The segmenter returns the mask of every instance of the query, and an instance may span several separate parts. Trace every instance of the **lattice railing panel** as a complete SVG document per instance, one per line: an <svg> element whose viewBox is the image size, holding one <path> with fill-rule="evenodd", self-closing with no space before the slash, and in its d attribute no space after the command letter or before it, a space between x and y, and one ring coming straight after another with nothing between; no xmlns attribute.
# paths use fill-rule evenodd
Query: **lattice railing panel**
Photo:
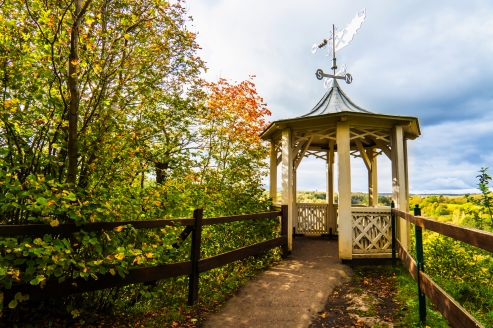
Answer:
<svg viewBox="0 0 493 328"><path fill-rule="evenodd" d="M354 211L352 214L353 220L353 254L370 253L387 253L391 251L391 216L390 211L360 211L358 208L358 212Z"/></svg>
<svg viewBox="0 0 493 328"><path fill-rule="evenodd" d="M328 233L327 221L328 205L326 204L311 204L297 203L298 215L297 224L296 228L297 233L321 233L325 234Z"/></svg>

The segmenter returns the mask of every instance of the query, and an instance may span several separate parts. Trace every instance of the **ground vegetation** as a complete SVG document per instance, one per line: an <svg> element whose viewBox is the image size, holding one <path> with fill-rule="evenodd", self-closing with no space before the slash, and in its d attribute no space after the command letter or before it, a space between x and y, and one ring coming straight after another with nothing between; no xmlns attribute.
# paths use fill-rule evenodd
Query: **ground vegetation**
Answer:
<svg viewBox="0 0 493 328"><path fill-rule="evenodd" d="M424 230L423 237L424 244L425 270L432 278L469 312L487 327L493 326L493 287L492 283L493 265L493 257L491 253L470 245L436 233ZM410 211L416 205L420 206L423 216L472 228L493 232L491 204L493 199L489 187L491 180L486 168L482 168L479 172L478 179L479 194L459 196L413 196L410 200ZM412 242L412 254L414 254L414 242Z"/></svg>

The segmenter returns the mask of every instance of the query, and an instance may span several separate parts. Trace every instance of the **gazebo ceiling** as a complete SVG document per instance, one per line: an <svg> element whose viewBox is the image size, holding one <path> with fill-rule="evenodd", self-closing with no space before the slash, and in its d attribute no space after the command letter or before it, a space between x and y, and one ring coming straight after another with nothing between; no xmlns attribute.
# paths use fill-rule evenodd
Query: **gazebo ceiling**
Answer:
<svg viewBox="0 0 493 328"><path fill-rule="evenodd" d="M330 134L330 130L335 130L337 122L346 121L349 123L352 130L363 130L389 130L396 125L402 125L406 139L415 139L421 134L418 119L417 117L376 114L362 108L355 104L341 89L335 79L332 79L332 83L328 90L314 108L308 113L299 117L274 121L262 132L260 136L263 140L276 139L280 136L282 129L289 128L296 134L302 134L306 131L309 134L319 134L319 138L315 137L313 145L321 144L325 144L327 137L322 136Z"/></svg>

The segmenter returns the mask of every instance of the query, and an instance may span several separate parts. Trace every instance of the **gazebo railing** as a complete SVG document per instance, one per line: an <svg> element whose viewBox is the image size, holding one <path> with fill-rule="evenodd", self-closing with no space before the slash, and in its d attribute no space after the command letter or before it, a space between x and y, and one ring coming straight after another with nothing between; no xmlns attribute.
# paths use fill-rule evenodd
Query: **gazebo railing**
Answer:
<svg viewBox="0 0 493 328"><path fill-rule="evenodd" d="M337 204L334 204L332 207L324 203L296 203L297 215L295 227L296 229L296 233L303 234L324 234L335 235L338 233L337 216Z"/></svg>
<svg viewBox="0 0 493 328"><path fill-rule="evenodd" d="M352 207L353 229L353 257L371 257L375 256L380 257L391 257L392 245L391 214L391 207Z"/></svg>
<svg viewBox="0 0 493 328"><path fill-rule="evenodd" d="M328 213L328 204L308 203L297 203L297 217L296 232L302 234L329 234L329 228L327 223Z"/></svg>

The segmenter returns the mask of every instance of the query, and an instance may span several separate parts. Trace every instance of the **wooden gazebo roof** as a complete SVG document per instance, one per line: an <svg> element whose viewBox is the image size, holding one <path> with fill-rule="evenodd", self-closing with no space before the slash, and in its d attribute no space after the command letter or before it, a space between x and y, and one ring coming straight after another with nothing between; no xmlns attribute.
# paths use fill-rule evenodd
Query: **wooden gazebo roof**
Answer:
<svg viewBox="0 0 493 328"><path fill-rule="evenodd" d="M364 109L357 105L343 92L334 78L328 90L317 104L309 113L295 118L283 119L272 122L261 134L260 137L265 140L278 137L282 129L289 128L294 132L301 130L314 130L327 129L334 126L339 121L348 121L352 128L362 127L376 129L391 129L394 125L399 125L403 126L406 139L416 139L421 133L418 118L410 116L400 116L396 115L376 114ZM322 136L319 138L315 137L312 141L312 146L325 146L327 137ZM373 144L370 137L367 144Z"/></svg>

